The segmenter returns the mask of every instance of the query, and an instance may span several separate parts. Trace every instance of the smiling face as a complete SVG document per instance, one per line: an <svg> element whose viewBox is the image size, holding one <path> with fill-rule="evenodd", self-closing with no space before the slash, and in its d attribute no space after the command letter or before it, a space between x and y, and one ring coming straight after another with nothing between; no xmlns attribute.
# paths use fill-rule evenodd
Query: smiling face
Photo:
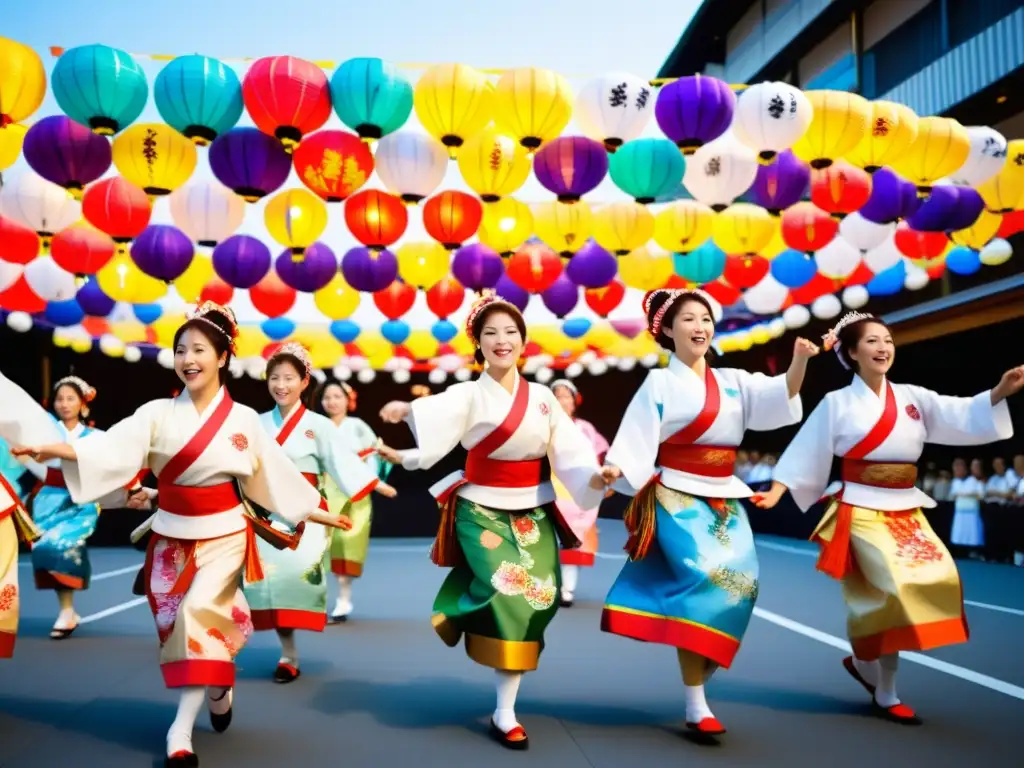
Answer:
<svg viewBox="0 0 1024 768"><path fill-rule="evenodd" d="M675 313L670 327L664 328L665 334L673 340L677 357L690 364L703 357L707 353L715 332L713 315L703 303L694 299L684 299Z"/></svg>
<svg viewBox="0 0 1024 768"><path fill-rule="evenodd" d="M59 387L55 395L53 405L54 411L59 419L64 422L68 422L78 418L84 404L77 391L71 386L65 384Z"/></svg>
<svg viewBox="0 0 1024 768"><path fill-rule="evenodd" d="M506 311L496 310L488 314L482 325L479 341L483 356L488 365L497 371L506 370L515 366L524 348L525 341L515 318Z"/></svg>
<svg viewBox="0 0 1024 768"><path fill-rule="evenodd" d="M174 367L176 373L190 393L197 393L211 386L220 384L220 370L226 364L227 354L219 354L208 336L196 327L189 327L182 333L175 348Z"/></svg>
<svg viewBox="0 0 1024 768"><path fill-rule="evenodd" d="M886 375L893 363L895 355L895 346L891 333L884 325L874 322L866 322L861 330L861 335L856 344L849 352L850 359L855 363L859 373L866 374Z"/></svg>
<svg viewBox="0 0 1024 768"><path fill-rule="evenodd" d="M309 386L310 380L301 373L290 360L277 360L268 374L268 388L271 395L279 407L283 409L292 407L298 401Z"/></svg>
<svg viewBox="0 0 1024 768"><path fill-rule="evenodd" d="M559 403L568 416L573 417L576 407L575 394L565 386L559 386L554 389L554 394Z"/></svg>
<svg viewBox="0 0 1024 768"><path fill-rule="evenodd" d="M321 401L321 405L328 416L332 418L347 414L348 408L348 398L342 387L337 384L330 384L324 390Z"/></svg>

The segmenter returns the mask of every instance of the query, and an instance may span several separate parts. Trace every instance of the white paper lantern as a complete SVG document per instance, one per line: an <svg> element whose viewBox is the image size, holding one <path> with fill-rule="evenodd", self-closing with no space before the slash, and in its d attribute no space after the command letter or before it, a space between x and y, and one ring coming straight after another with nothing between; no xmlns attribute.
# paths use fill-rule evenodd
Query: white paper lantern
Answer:
<svg viewBox="0 0 1024 768"><path fill-rule="evenodd" d="M609 368L608 363L601 359L597 359L588 364L587 369L590 374L594 376L599 376L605 374Z"/></svg>
<svg viewBox="0 0 1024 768"><path fill-rule="evenodd" d="M608 147L613 148L641 136L651 117L656 99L656 92L646 80L631 74L614 72L602 75L587 82L578 94L573 115L580 130L585 136L604 143Z"/></svg>
<svg viewBox="0 0 1024 768"><path fill-rule="evenodd" d="M535 380L541 384L547 384L553 379L554 375L553 371L549 368L543 367L538 369L535 375Z"/></svg>
<svg viewBox="0 0 1024 768"><path fill-rule="evenodd" d="M258 356L248 358L245 362L247 374L252 378L258 380L264 377L266 370L266 360Z"/></svg>
<svg viewBox="0 0 1024 768"><path fill-rule="evenodd" d="M365 384L371 383L376 378L376 372L371 368L361 368L356 375L359 382Z"/></svg>
<svg viewBox="0 0 1024 768"><path fill-rule="evenodd" d="M360 355L344 357L344 364L347 368L356 373L367 368L368 366L368 362L366 358Z"/></svg>
<svg viewBox="0 0 1024 768"><path fill-rule="evenodd" d="M455 354L445 354L436 359L435 364L442 370L448 373L452 373L465 365L465 361L462 356Z"/></svg>
<svg viewBox="0 0 1024 768"><path fill-rule="evenodd" d="M56 302L69 300L75 297L77 290L75 282L75 276L59 267L53 259L48 257L39 257L30 262L25 266L24 275L27 283L34 293L44 300Z"/></svg>
<svg viewBox="0 0 1024 768"><path fill-rule="evenodd" d="M772 338L778 338L785 334L787 327L784 319L780 317L777 317L768 324L768 329Z"/></svg>
<svg viewBox="0 0 1024 768"><path fill-rule="evenodd" d="M858 213L852 213L843 218L839 227L839 235L848 242L860 250L866 252L876 247L885 241L894 232L896 227L895 223L877 224L864 218Z"/></svg>
<svg viewBox="0 0 1024 768"><path fill-rule="evenodd" d="M640 360L641 365L648 368L651 368L659 364L661 354L652 352L642 357Z"/></svg>
<svg viewBox="0 0 1024 768"><path fill-rule="evenodd" d="M142 356L141 350L136 346L127 346L124 351L123 358L127 362L132 363L136 363L141 360Z"/></svg>
<svg viewBox="0 0 1024 768"><path fill-rule="evenodd" d="M910 291L916 291L922 289L930 282L930 278L926 270L914 264L909 260L905 260L905 266L906 274L904 282L904 287Z"/></svg>
<svg viewBox="0 0 1024 768"><path fill-rule="evenodd" d="M788 296L790 290L773 278L769 272L754 286L746 291L743 295L743 300L750 312L761 315L771 315L780 311Z"/></svg>
<svg viewBox="0 0 1024 768"><path fill-rule="evenodd" d="M346 365L339 364L334 367L332 372L335 378L340 381L348 381L353 376L352 370Z"/></svg>
<svg viewBox="0 0 1024 768"><path fill-rule="evenodd" d="M443 181L448 169L449 157L443 145L428 134L413 130L403 130L386 135L379 141L375 155L375 168L380 179L388 191L408 202L417 202L431 195Z"/></svg>
<svg viewBox="0 0 1024 768"><path fill-rule="evenodd" d="M847 286L842 293L842 302L848 309L855 310L864 307L868 302L869 298L869 294L866 287L862 285Z"/></svg>
<svg viewBox="0 0 1024 768"><path fill-rule="evenodd" d="M50 237L75 223L81 216L81 205L70 196L67 190L46 180L31 170L24 170L5 183L0 191L0 214L27 227L43 237Z"/></svg>
<svg viewBox="0 0 1024 768"><path fill-rule="evenodd" d="M472 377L472 373L469 369L465 368L460 368L453 373L457 381L462 382L468 381Z"/></svg>
<svg viewBox="0 0 1024 768"><path fill-rule="evenodd" d="M980 261L987 266L998 266L1004 264L1012 257L1013 253L1012 247L1008 241L997 237L984 246L979 255Z"/></svg>
<svg viewBox="0 0 1024 768"><path fill-rule="evenodd" d="M173 369L174 365L174 354L172 350L165 348L159 350L157 357L157 361L160 366L166 369Z"/></svg>
<svg viewBox="0 0 1024 768"><path fill-rule="evenodd" d="M433 384L438 385L443 384L447 378L447 374L443 369L435 368L428 373L428 381Z"/></svg>
<svg viewBox="0 0 1024 768"><path fill-rule="evenodd" d="M806 325L810 320L810 312L806 306L802 305L792 305L783 312L782 318L788 329L797 329Z"/></svg>
<svg viewBox="0 0 1024 768"><path fill-rule="evenodd" d="M100 336L99 341L99 347L102 353L109 357L122 357L125 351L125 343L112 334L107 333Z"/></svg>
<svg viewBox="0 0 1024 768"><path fill-rule="evenodd" d="M813 255L819 273L829 278L840 279L847 277L855 271L861 262L862 254L858 249L843 238L837 237Z"/></svg>
<svg viewBox="0 0 1024 768"><path fill-rule="evenodd" d="M842 306L840 301L835 295L827 294L816 299L811 306L811 312L815 318L826 320L836 317L842 310Z"/></svg>
<svg viewBox="0 0 1024 768"><path fill-rule="evenodd" d="M577 360L581 365L586 366L598 359L595 351L589 349L581 353L577 358Z"/></svg>
<svg viewBox="0 0 1024 768"><path fill-rule="evenodd" d="M950 176L951 180L956 184L963 186L978 186L999 173L1006 162L1007 152L1007 140L1002 134L987 126L968 126L966 130L970 138L970 149L967 159L961 167Z"/></svg>
<svg viewBox="0 0 1024 768"><path fill-rule="evenodd" d="M192 240L201 246L212 247L233 235L242 224L246 214L245 201L215 179L193 180L169 196L170 213L174 224Z"/></svg>
<svg viewBox="0 0 1024 768"><path fill-rule="evenodd" d="M326 381L327 377L325 372L322 369L314 368L311 372L311 377L316 380L317 384L321 384Z"/></svg>
<svg viewBox="0 0 1024 768"><path fill-rule="evenodd" d="M622 371L630 371L634 369L637 363L636 357L621 357L618 363L618 368Z"/></svg>
<svg viewBox="0 0 1024 768"><path fill-rule="evenodd" d="M783 82L762 82L745 89L739 94L731 128L740 142L756 152L763 162L771 162L777 154L791 147L806 133L813 116L813 108L809 101L798 88Z"/></svg>
<svg viewBox="0 0 1024 768"><path fill-rule="evenodd" d="M405 384L410 380L411 376L408 370L401 368L393 371L392 376L393 381L398 384Z"/></svg>
<svg viewBox="0 0 1024 768"><path fill-rule="evenodd" d="M890 235L882 242L866 252L864 256L864 261L867 266L874 274L878 274L897 265L904 257L896 245L894 236Z"/></svg>
<svg viewBox="0 0 1024 768"><path fill-rule="evenodd" d="M695 199L717 210L722 210L730 205L752 186L757 174L758 162L754 151L740 142L731 131L727 131L721 137L699 148L687 161L683 184Z"/></svg>
<svg viewBox="0 0 1024 768"><path fill-rule="evenodd" d="M9 314L6 321L8 326L13 330L20 333L28 332L33 326L33 320L30 314L20 311L16 311Z"/></svg>
<svg viewBox="0 0 1024 768"><path fill-rule="evenodd" d="M583 366L579 362L575 362L566 367L565 372L566 377L571 379L580 376L583 372Z"/></svg>
<svg viewBox="0 0 1024 768"><path fill-rule="evenodd" d="M24 266L11 263L0 259L0 292L7 290L10 286L14 285L24 272Z"/></svg>

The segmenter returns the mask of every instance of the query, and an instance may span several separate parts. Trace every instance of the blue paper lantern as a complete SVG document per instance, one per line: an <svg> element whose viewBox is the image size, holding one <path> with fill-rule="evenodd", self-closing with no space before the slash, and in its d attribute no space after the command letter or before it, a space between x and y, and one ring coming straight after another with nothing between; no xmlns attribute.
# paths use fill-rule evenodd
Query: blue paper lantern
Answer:
<svg viewBox="0 0 1024 768"><path fill-rule="evenodd" d="M906 276L905 262L901 261L895 265L877 274L866 286L870 296L890 296L898 293L903 289Z"/></svg>
<svg viewBox="0 0 1024 768"><path fill-rule="evenodd" d="M401 128L410 116L413 108L413 86L399 71L396 67L377 58L353 58L340 65L331 78L330 85L333 108L341 121L363 138L379 139Z"/></svg>
<svg viewBox="0 0 1024 768"><path fill-rule="evenodd" d="M47 306L44 315L45 319L56 326L73 326L81 323L84 319L86 314L83 310L78 301L74 299L64 301L50 302Z"/></svg>
<svg viewBox="0 0 1024 768"><path fill-rule="evenodd" d="M357 324L349 320L335 320L330 325L330 332L338 341L344 344L348 344L354 342L360 334L361 330Z"/></svg>
<svg viewBox="0 0 1024 768"><path fill-rule="evenodd" d="M952 249L948 252L945 258L946 267L951 272L955 274L964 276L973 274L979 271L982 265L978 251L966 247L960 246Z"/></svg>
<svg viewBox="0 0 1024 768"><path fill-rule="evenodd" d="M578 317L568 319L563 323L562 330L567 337L572 339L576 339L580 338L588 332L591 326L591 321L585 318Z"/></svg>
<svg viewBox="0 0 1024 768"><path fill-rule="evenodd" d="M436 340L442 344L450 341L458 334L458 328L451 322L447 320L439 320L432 325L431 332Z"/></svg>
<svg viewBox="0 0 1024 768"><path fill-rule="evenodd" d="M771 261L770 268L771 274L774 279L785 287L792 289L800 288L808 283L817 274L817 267L813 258L806 253L792 249L788 249L779 254Z"/></svg>
<svg viewBox="0 0 1024 768"><path fill-rule="evenodd" d="M382 324L381 329L382 336L389 342L394 345L402 344L410 335L410 328L408 324L400 320L389 320Z"/></svg>
<svg viewBox="0 0 1024 768"><path fill-rule="evenodd" d="M77 291L76 299L86 315L97 317L107 317L114 309L116 302L104 293L96 280L89 280Z"/></svg>
<svg viewBox="0 0 1024 768"><path fill-rule="evenodd" d="M267 319L261 324L261 328L264 334L273 341L280 341L292 334L295 328L295 322L282 317Z"/></svg>
<svg viewBox="0 0 1024 768"><path fill-rule="evenodd" d="M235 126L244 110L241 83L233 70L218 60L200 55L186 55L174 59L161 70L154 83L154 101L158 111L165 122L198 145L204 146Z"/></svg>
<svg viewBox="0 0 1024 768"><path fill-rule="evenodd" d="M109 46L94 44L68 49L58 58L51 76L51 87L58 105L63 112L78 123L87 126L100 135L114 135L130 125L143 113L148 97L148 85L145 74L139 64L126 52Z"/></svg>
<svg viewBox="0 0 1024 768"><path fill-rule="evenodd" d="M674 269L677 274L688 281L700 284L711 282L722 275L726 262L726 253L714 243L708 240L695 250L687 254L673 254Z"/></svg>
<svg viewBox="0 0 1024 768"><path fill-rule="evenodd" d="M676 189L683 179L685 168L685 159L673 142L663 138L644 138L626 142L609 159L609 173L616 186L642 204L652 203Z"/></svg>
<svg viewBox="0 0 1024 768"><path fill-rule="evenodd" d="M142 323L146 325L150 325L158 320L162 314L163 310L159 304L155 303L139 304L133 305L133 311L137 319Z"/></svg>

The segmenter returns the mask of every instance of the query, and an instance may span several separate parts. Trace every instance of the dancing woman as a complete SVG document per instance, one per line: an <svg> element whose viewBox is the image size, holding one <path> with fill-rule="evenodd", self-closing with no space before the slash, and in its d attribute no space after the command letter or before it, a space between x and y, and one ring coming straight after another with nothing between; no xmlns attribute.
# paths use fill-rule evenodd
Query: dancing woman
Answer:
<svg viewBox="0 0 1024 768"><path fill-rule="evenodd" d="M591 444L563 411L549 388L523 380L516 367L526 341L526 326L519 309L489 293L473 304L466 322L466 332L476 345L476 360L487 365L478 380L452 385L443 392L411 402L389 402L380 413L386 423L408 422L418 448L399 452L381 445L379 455L410 470L430 468L460 443L469 451L465 470L451 474L430 488L442 509L441 525L431 555L437 565L451 568L434 603L432 624L443 641L454 648L464 635L466 652L474 662L496 669L497 705L491 720L491 736L510 749L526 749L529 738L515 716L515 700L523 672L536 670L546 628L558 609L559 574L557 534L568 547L579 543L553 503L555 496L549 477L551 469L583 509L597 508L605 489Z"/></svg>
<svg viewBox="0 0 1024 768"><path fill-rule="evenodd" d="M816 568L841 581L848 614L847 629L854 655L843 660L846 671L870 693L878 715L903 724L921 723L913 710L898 699L895 683L899 651L927 650L968 640L968 629L963 608L961 584L954 561L921 510L934 507L936 502L915 486L918 462L925 442L949 445L978 445L1011 437L1013 432L1006 398L1024 388L1024 365L1006 372L996 387L970 398L947 397L917 386L894 384L887 377L897 351L890 331L882 319L856 312L845 315L825 337L825 348L834 350L842 365L855 373L851 385L827 394L802 427L777 464L772 487L757 503L762 508L773 508L787 489L804 512L825 495L832 496L812 538L822 546ZM827 488L834 455L842 458L841 481Z"/></svg>
<svg viewBox="0 0 1024 768"><path fill-rule="evenodd" d="M599 543L597 520L598 509L582 510L573 502L571 496L560 483L555 482L556 504L563 517L570 522L574 529L585 530L582 543L577 549L561 549L560 556L562 584L561 589L561 607L572 607L580 567L593 567ZM569 379L560 379L551 383L550 388L561 406L592 444L598 463L602 462L610 445L591 423L575 416L576 410L582 402L582 398L576 386Z"/></svg>
<svg viewBox="0 0 1024 768"><path fill-rule="evenodd" d="M630 403L606 459L605 476L623 492L634 496L626 513L629 558L607 597L602 619L602 630L638 640L676 646L685 689L687 728L709 736L726 732L706 702L704 683L715 667L730 667L748 625L758 592L758 563L749 522L739 500L754 495L733 473L737 450L746 430L773 430L799 421L803 414L799 395L809 358L819 349L804 338L795 340L793 361L785 374L773 377L707 365L714 328L711 299L701 290L662 290L650 291L643 300L650 333L661 346L672 353L667 368L651 371Z"/></svg>
<svg viewBox="0 0 1024 768"><path fill-rule="evenodd" d="M177 716L168 733L166 767L198 766L192 746L192 728L208 692L212 726L220 733L230 725L236 656L253 630L245 598L236 598L244 569L248 582L258 581L262 574L254 533L261 526L243 504L242 495L294 526L308 520L335 527L340 522L318 511L320 496L273 439L268 438L255 411L232 400L224 385L237 331L232 311L205 301L176 332L174 339L174 369L186 388L177 398L151 401L104 433L94 433L74 443L14 448L14 453L43 461L58 457L73 501L83 503L120 488L146 466L158 477L158 510L149 522L153 533L148 546L145 569L146 592L160 639L160 663L166 687L181 689Z"/></svg>
<svg viewBox="0 0 1024 768"><path fill-rule="evenodd" d="M352 499L357 501L375 491L394 497L394 488L379 482L377 477L350 447L341 434L328 419L307 409L302 400L308 396L313 368L307 351L297 343L286 343L272 354L267 363L268 388L278 407L259 416L263 428L273 438L312 486L318 489L325 474ZM263 541L257 542L265 573L263 580L245 583L245 595L251 609L254 630L276 630L282 647L282 655L272 678L279 683L290 683L300 675L299 660L294 634L296 629L321 632L326 625L327 582L324 571L324 562L330 542L326 529L306 531L294 548L278 549ZM345 515L337 515L342 529L352 524ZM326 499L320 498L320 510L328 514Z"/></svg>

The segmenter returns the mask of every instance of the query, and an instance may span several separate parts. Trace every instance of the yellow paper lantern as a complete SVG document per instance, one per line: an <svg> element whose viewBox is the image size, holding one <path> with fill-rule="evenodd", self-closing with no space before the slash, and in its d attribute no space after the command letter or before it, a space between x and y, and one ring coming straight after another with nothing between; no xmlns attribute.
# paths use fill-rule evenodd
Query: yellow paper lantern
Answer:
<svg viewBox="0 0 1024 768"><path fill-rule="evenodd" d="M499 79L494 90L494 108L495 122L519 141L520 145L532 151L537 149L545 142L556 138L568 124L571 117L573 96L569 84L562 76L551 70L532 67L507 70Z"/></svg>
<svg viewBox="0 0 1024 768"><path fill-rule="evenodd" d="M377 369L381 368L394 354L393 347L378 331L364 330L359 337L356 344L372 368Z"/></svg>
<svg viewBox="0 0 1024 768"><path fill-rule="evenodd" d="M694 200L682 200L674 202L655 216L654 238L658 246L669 252L687 253L701 246L713 233L714 213L709 206Z"/></svg>
<svg viewBox="0 0 1024 768"><path fill-rule="evenodd" d="M950 237L954 243L979 251L996 235L1002 223L1003 215L987 210L983 210L980 216L970 227L951 233Z"/></svg>
<svg viewBox="0 0 1024 768"><path fill-rule="evenodd" d="M606 353L619 342L622 337L618 333L609 323L594 323L583 337L588 346L596 348Z"/></svg>
<svg viewBox="0 0 1024 768"><path fill-rule="evenodd" d="M469 356L473 354L475 350L475 345L466 334L464 329L460 328L458 334L448 343L457 355L464 356Z"/></svg>
<svg viewBox="0 0 1024 768"><path fill-rule="evenodd" d="M994 213L1007 213L1024 208L1024 139L1016 139L1009 142L1007 148L1007 159L999 173L982 184L978 188L988 210Z"/></svg>
<svg viewBox="0 0 1024 768"><path fill-rule="evenodd" d="M201 292L214 275L214 271L211 258L203 254L196 254L187 270L173 282L178 294L186 303L193 304L198 303Z"/></svg>
<svg viewBox="0 0 1024 768"><path fill-rule="evenodd" d="M571 256L585 244L593 229L593 217L589 206L585 201L569 204L551 201L532 206L534 229L538 237L547 245L565 257Z"/></svg>
<svg viewBox="0 0 1024 768"><path fill-rule="evenodd" d="M417 117L427 132L447 147L451 157L455 157L466 138L482 130L490 120L493 104L493 87L484 73L472 67L459 64L440 64L430 68L420 77L414 88L414 107Z"/></svg>
<svg viewBox="0 0 1024 768"><path fill-rule="evenodd" d="M306 248L314 244L323 234L327 227L328 217L326 205L320 197L303 188L294 188L277 193L268 202L264 210L265 225L271 237L280 245L291 250L299 261Z"/></svg>
<svg viewBox="0 0 1024 768"><path fill-rule="evenodd" d="M789 249L782 235L781 226L775 228L771 239L767 245L760 250L760 255L770 261L784 251Z"/></svg>
<svg viewBox="0 0 1024 768"><path fill-rule="evenodd" d="M753 344L758 345L765 344L771 340L771 334L766 325L761 324L753 327L749 330L750 337Z"/></svg>
<svg viewBox="0 0 1024 768"><path fill-rule="evenodd" d="M412 331L406 340L403 344L417 360L427 360L435 356L439 347L439 343L432 335L429 330L419 329Z"/></svg>
<svg viewBox="0 0 1024 768"><path fill-rule="evenodd" d="M648 245L634 250L627 255L619 259L619 275L625 285L645 292L664 287L667 282L673 274L673 260L668 254L652 250Z"/></svg>
<svg viewBox="0 0 1024 768"><path fill-rule="evenodd" d="M20 156L27 128L19 124L13 124L0 129L0 172L13 166Z"/></svg>
<svg viewBox="0 0 1024 768"><path fill-rule="evenodd" d="M45 98L47 83L47 75L41 58L33 49L26 45L4 37L0 37L0 125L7 125L25 120L37 111Z"/></svg>
<svg viewBox="0 0 1024 768"><path fill-rule="evenodd" d="M919 118L917 138L903 154L894 158L892 166L895 171L917 185L919 192L928 195L934 182L957 171L967 161L971 145L970 136L960 123L950 118L932 117Z"/></svg>
<svg viewBox="0 0 1024 768"><path fill-rule="evenodd" d="M654 215L647 207L635 202L618 202L602 206L593 213L593 238L602 247L618 255L623 256L647 243L654 234L655 224Z"/></svg>
<svg viewBox="0 0 1024 768"><path fill-rule="evenodd" d="M861 142L868 130L871 113L870 103L859 95L843 91L825 90L812 90L805 93L813 108L813 119L806 133L792 148L795 155L817 169L827 168L835 160L847 155Z"/></svg>
<svg viewBox="0 0 1024 768"><path fill-rule="evenodd" d="M891 165L903 155L915 141L918 135L918 116L908 107L899 103L884 101L871 102L871 110L868 129L859 143L846 157L849 162L872 173L884 166Z"/></svg>
<svg viewBox="0 0 1024 768"><path fill-rule="evenodd" d="M197 165L197 151L193 142L177 131L164 124L135 124L123 131L114 141L112 147L112 161L123 178L139 187L152 197L165 196L184 185L192 175Z"/></svg>
<svg viewBox="0 0 1024 768"><path fill-rule="evenodd" d="M136 266L127 253L122 252L117 254L95 275L100 287L106 295L115 301L134 303L153 303L166 294L167 288L165 283L145 274Z"/></svg>
<svg viewBox="0 0 1024 768"><path fill-rule="evenodd" d="M504 197L515 193L528 180L532 167L528 151L514 139L492 125L467 139L459 150L457 160L460 173L468 186L485 202L495 202Z"/></svg>
<svg viewBox="0 0 1024 768"><path fill-rule="evenodd" d="M263 349L272 342L262 331L258 326L252 325L241 325L239 328L239 333L235 340L236 349L238 358L258 357L261 356Z"/></svg>
<svg viewBox="0 0 1024 768"><path fill-rule="evenodd" d="M773 217L762 207L747 203L735 203L714 217L713 230L713 238L716 245L728 254L757 254L768 246L779 227L779 219Z"/></svg>
<svg viewBox="0 0 1024 768"><path fill-rule="evenodd" d="M158 346L164 348L172 348L174 335L178 329L186 320L185 314L164 314L153 323L149 327L156 336L154 343Z"/></svg>
<svg viewBox="0 0 1024 768"><path fill-rule="evenodd" d="M443 246L435 241L415 241L401 245L396 253L400 278L408 284L420 289L426 290L441 280L449 273L449 254Z"/></svg>
<svg viewBox="0 0 1024 768"><path fill-rule="evenodd" d="M313 294L315 304L322 313L330 320L339 320L349 318L360 304L360 294L348 285L343 276L339 273L332 278L330 283Z"/></svg>
<svg viewBox="0 0 1024 768"><path fill-rule="evenodd" d="M547 325L535 325L530 328L529 334L530 340L537 344L547 354L556 357L567 354L571 355L580 354L587 350L587 344L582 338L576 339L571 339L564 334L559 327Z"/></svg>
<svg viewBox="0 0 1024 768"><path fill-rule="evenodd" d="M70 348L75 352L79 354L85 354L91 351L93 346L93 342L92 338L76 337L70 341Z"/></svg>
<svg viewBox="0 0 1024 768"><path fill-rule="evenodd" d="M110 323L110 333L115 337L125 344L138 343L144 343L148 341L147 327L137 322L118 322L114 323Z"/></svg>
<svg viewBox="0 0 1024 768"><path fill-rule="evenodd" d="M511 197L507 197L485 206L478 234L480 241L503 256L512 256L533 233L534 225L533 217L529 207L523 203Z"/></svg>

